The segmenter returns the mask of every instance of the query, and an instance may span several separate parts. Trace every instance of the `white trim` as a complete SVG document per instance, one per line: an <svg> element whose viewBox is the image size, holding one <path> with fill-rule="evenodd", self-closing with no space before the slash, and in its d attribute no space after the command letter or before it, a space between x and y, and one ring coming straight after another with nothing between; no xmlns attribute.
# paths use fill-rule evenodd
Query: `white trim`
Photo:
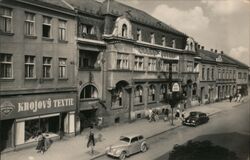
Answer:
<svg viewBox="0 0 250 160"><path fill-rule="evenodd" d="M56 114L51 114L39 116L35 116L26 118L16 119L16 122L20 122L30 120L42 118L52 117L61 115L59 114L61 113L54 113Z"/></svg>
<svg viewBox="0 0 250 160"><path fill-rule="evenodd" d="M77 37L78 42L79 41L88 42L92 43L101 44L105 45L106 43L103 41L94 40L83 38Z"/></svg>

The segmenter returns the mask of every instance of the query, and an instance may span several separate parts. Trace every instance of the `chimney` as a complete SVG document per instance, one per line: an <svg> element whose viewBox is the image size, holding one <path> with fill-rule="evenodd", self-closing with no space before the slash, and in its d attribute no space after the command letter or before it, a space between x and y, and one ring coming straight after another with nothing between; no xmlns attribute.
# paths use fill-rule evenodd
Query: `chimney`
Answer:
<svg viewBox="0 0 250 160"><path fill-rule="evenodd" d="M204 50L204 46L201 46L201 49Z"/></svg>
<svg viewBox="0 0 250 160"><path fill-rule="evenodd" d="M222 52L221 50L221 54L224 54L223 50Z"/></svg>
<svg viewBox="0 0 250 160"><path fill-rule="evenodd" d="M212 49L209 51L213 52L213 49Z"/></svg>
<svg viewBox="0 0 250 160"><path fill-rule="evenodd" d="M215 53L217 53L217 49L215 49Z"/></svg>

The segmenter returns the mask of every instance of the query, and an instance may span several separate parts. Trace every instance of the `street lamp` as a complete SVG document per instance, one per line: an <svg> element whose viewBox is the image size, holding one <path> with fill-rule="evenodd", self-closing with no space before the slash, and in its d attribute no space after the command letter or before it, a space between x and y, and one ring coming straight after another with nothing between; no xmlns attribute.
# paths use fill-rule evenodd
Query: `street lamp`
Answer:
<svg viewBox="0 0 250 160"><path fill-rule="evenodd" d="M172 63L174 62L170 62L169 65L169 87L170 91L168 95L167 96L167 102L170 104L172 112L172 118L171 118L172 120L171 124L174 125L173 120L173 110L176 106L182 99L182 97L180 93L180 88L178 83L174 83L173 85L172 74Z"/></svg>

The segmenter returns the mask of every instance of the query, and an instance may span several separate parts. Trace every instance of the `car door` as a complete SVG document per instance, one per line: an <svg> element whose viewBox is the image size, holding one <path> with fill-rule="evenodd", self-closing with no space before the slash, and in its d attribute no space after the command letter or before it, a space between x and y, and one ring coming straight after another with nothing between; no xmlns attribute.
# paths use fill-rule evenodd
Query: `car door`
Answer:
<svg viewBox="0 0 250 160"><path fill-rule="evenodd" d="M138 140L138 137L133 137L131 140L130 150L130 154L132 154L138 152L138 148L140 148L140 144Z"/></svg>

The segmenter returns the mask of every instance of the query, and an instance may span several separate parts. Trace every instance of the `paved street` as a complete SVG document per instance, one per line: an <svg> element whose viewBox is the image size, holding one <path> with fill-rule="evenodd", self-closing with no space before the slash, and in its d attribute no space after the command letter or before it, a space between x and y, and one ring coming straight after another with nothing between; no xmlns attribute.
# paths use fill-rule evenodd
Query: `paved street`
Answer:
<svg viewBox="0 0 250 160"><path fill-rule="evenodd" d="M34 148L30 148L14 152L10 152L2 155L1 160L43 160L41 159L52 160L56 159L65 160L73 159L76 160L87 160L95 157L104 153L105 147L110 145L114 143L122 134L133 133L144 133L145 137L151 137L159 133L161 133L172 128L176 128L172 132L168 132L164 133L168 136L161 136L157 138L151 138L150 142L152 145L150 149L147 153L135 155L135 157L131 157L131 159L148 159L150 160L156 158L155 155L161 155L172 148L174 144L181 144L187 140L194 138L198 135L213 133L217 131L215 123L217 123L217 118L219 114L226 118L225 120L229 122L230 117L226 113L232 111L237 110L241 107L232 107L239 104L235 102L231 103L227 101L223 102L217 103L190 108L186 112L193 111L191 110L203 111L213 116L208 124L196 128L182 127L177 128L176 127L181 126L181 121L175 121L175 126L171 126L170 122L164 122L162 121L150 123L145 120L139 120L133 123L127 124L123 124L102 129L101 131L96 130L95 135L100 138L96 145L96 151L95 155L91 155L86 147L87 142L87 138L86 136L88 131L83 132L81 135L75 137L54 142L51 147L44 155L40 154L37 154ZM227 130L231 128L231 124L221 124L227 128L221 128L221 130ZM158 149L163 147L164 145L164 150ZM222 111L224 113L217 114ZM195 130L197 134L193 134Z"/></svg>
<svg viewBox="0 0 250 160"><path fill-rule="evenodd" d="M210 116L210 120L209 123L196 127L181 126L175 129L170 131L151 138L147 141L150 145L150 149L146 153L142 153L134 155L128 158L131 160L151 160L155 159L160 160L166 160L168 156L167 152L171 151L175 144L182 144L192 139L210 140L216 144L221 145L228 148L233 151L237 152L242 159L247 159L246 157L249 150L249 145L250 141L249 136L250 131L249 122L250 124L249 115L249 104L245 103L238 106L232 108ZM105 156L98 159L100 160L111 160L111 158Z"/></svg>

